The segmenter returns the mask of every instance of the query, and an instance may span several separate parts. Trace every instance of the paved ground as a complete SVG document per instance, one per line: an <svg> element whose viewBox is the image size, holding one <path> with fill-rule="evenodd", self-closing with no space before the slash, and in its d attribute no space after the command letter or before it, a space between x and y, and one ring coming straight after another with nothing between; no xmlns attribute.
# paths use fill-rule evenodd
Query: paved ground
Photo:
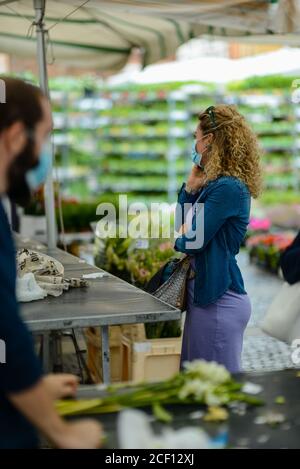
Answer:
<svg viewBox="0 0 300 469"><path fill-rule="evenodd" d="M243 251L239 254L238 261L239 265L242 271L247 291L250 297L252 305L252 315L245 335L243 355L243 367L245 371L269 371L293 367L294 366L291 359L291 348L284 343L263 334L259 327L268 307L282 284L282 280L275 275L270 274L262 269L255 266L249 263L247 252Z"/></svg>

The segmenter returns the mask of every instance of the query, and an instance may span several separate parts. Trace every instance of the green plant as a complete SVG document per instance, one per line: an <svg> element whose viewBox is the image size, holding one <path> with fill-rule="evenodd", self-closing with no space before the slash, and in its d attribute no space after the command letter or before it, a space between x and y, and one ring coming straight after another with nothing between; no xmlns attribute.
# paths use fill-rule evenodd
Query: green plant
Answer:
<svg viewBox="0 0 300 469"><path fill-rule="evenodd" d="M296 76L270 75L265 76L253 76L243 80L229 83L227 86L228 91L247 91L257 89L264 90L268 90L281 89L289 90L294 79L299 78Z"/></svg>
<svg viewBox="0 0 300 469"><path fill-rule="evenodd" d="M90 224L93 221L97 218L96 211L98 203L79 202L77 203L71 204L67 202L63 202L62 206L62 210L65 230L71 232L73 231L78 232L91 229Z"/></svg>
<svg viewBox="0 0 300 469"><path fill-rule="evenodd" d="M292 204L299 203L300 198L299 196L299 192L294 190L287 190L280 192L280 194L275 190L269 190L271 189L264 191L259 200L262 205L275 205L279 203L284 204Z"/></svg>
<svg viewBox="0 0 300 469"><path fill-rule="evenodd" d="M97 208L99 204L108 202L113 204L116 208L116 213L118 213L118 199L116 195L105 194L105 195L98 197L97 200L82 202L75 198L69 199L62 199L62 203L61 205L64 223L64 227L67 232L75 232L89 230L91 229L90 223L100 219L99 215L96 214ZM43 191L39 190L32 199L30 204L26 209L24 214L28 215L40 216L45 214ZM60 226L59 223L58 199L56 194L56 215L58 226Z"/></svg>

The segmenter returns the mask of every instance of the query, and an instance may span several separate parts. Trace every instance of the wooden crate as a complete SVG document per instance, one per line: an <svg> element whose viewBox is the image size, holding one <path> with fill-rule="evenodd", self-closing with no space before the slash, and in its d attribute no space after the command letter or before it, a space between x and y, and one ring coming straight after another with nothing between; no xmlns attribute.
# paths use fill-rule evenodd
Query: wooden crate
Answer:
<svg viewBox="0 0 300 469"><path fill-rule="evenodd" d="M174 338L150 339L146 339L141 326L145 329L143 325L139 325L135 332L136 336L141 337L137 339L132 336L122 334L122 381L131 381L135 382L164 380L169 378L179 371L180 365L180 360L182 341L182 337Z"/></svg>
<svg viewBox="0 0 300 469"><path fill-rule="evenodd" d="M95 383L103 382L102 367L102 353L100 329L99 327L90 327L84 331L84 333L87 345L87 365L90 371L92 378ZM122 373L122 334L120 326L110 326L109 329L110 357L110 364L111 382L117 382L121 381Z"/></svg>
<svg viewBox="0 0 300 469"><path fill-rule="evenodd" d="M145 325L143 324L128 324L126 325L122 325L121 328L122 335L134 341L138 341L138 342L147 340L146 337Z"/></svg>

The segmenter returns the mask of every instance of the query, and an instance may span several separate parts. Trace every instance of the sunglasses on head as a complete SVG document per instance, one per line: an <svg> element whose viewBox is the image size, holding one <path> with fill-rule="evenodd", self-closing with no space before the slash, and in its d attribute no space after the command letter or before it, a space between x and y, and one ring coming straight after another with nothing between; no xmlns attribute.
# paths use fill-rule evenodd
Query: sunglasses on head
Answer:
<svg viewBox="0 0 300 469"><path fill-rule="evenodd" d="M217 126L215 112L215 108L214 106L210 106L205 110L205 114L208 114L209 117L213 128Z"/></svg>

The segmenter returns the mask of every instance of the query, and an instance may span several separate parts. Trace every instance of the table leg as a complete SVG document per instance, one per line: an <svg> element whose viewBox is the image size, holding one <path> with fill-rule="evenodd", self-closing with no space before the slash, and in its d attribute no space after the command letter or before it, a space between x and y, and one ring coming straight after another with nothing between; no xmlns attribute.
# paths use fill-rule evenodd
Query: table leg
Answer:
<svg viewBox="0 0 300 469"><path fill-rule="evenodd" d="M110 359L109 338L109 327L107 326L102 326L101 328L102 350L102 366L103 382L106 384L110 383Z"/></svg>
<svg viewBox="0 0 300 469"><path fill-rule="evenodd" d="M51 333L47 332L43 334L42 339L43 340L42 353L43 361L42 359L43 366L43 370L45 374L52 372L50 360L50 334Z"/></svg>
<svg viewBox="0 0 300 469"><path fill-rule="evenodd" d="M63 363L62 359L63 355L62 350L62 336L61 332L57 331L51 333L50 352L50 361L52 364L52 368L53 372L57 372L62 373L63 371Z"/></svg>

